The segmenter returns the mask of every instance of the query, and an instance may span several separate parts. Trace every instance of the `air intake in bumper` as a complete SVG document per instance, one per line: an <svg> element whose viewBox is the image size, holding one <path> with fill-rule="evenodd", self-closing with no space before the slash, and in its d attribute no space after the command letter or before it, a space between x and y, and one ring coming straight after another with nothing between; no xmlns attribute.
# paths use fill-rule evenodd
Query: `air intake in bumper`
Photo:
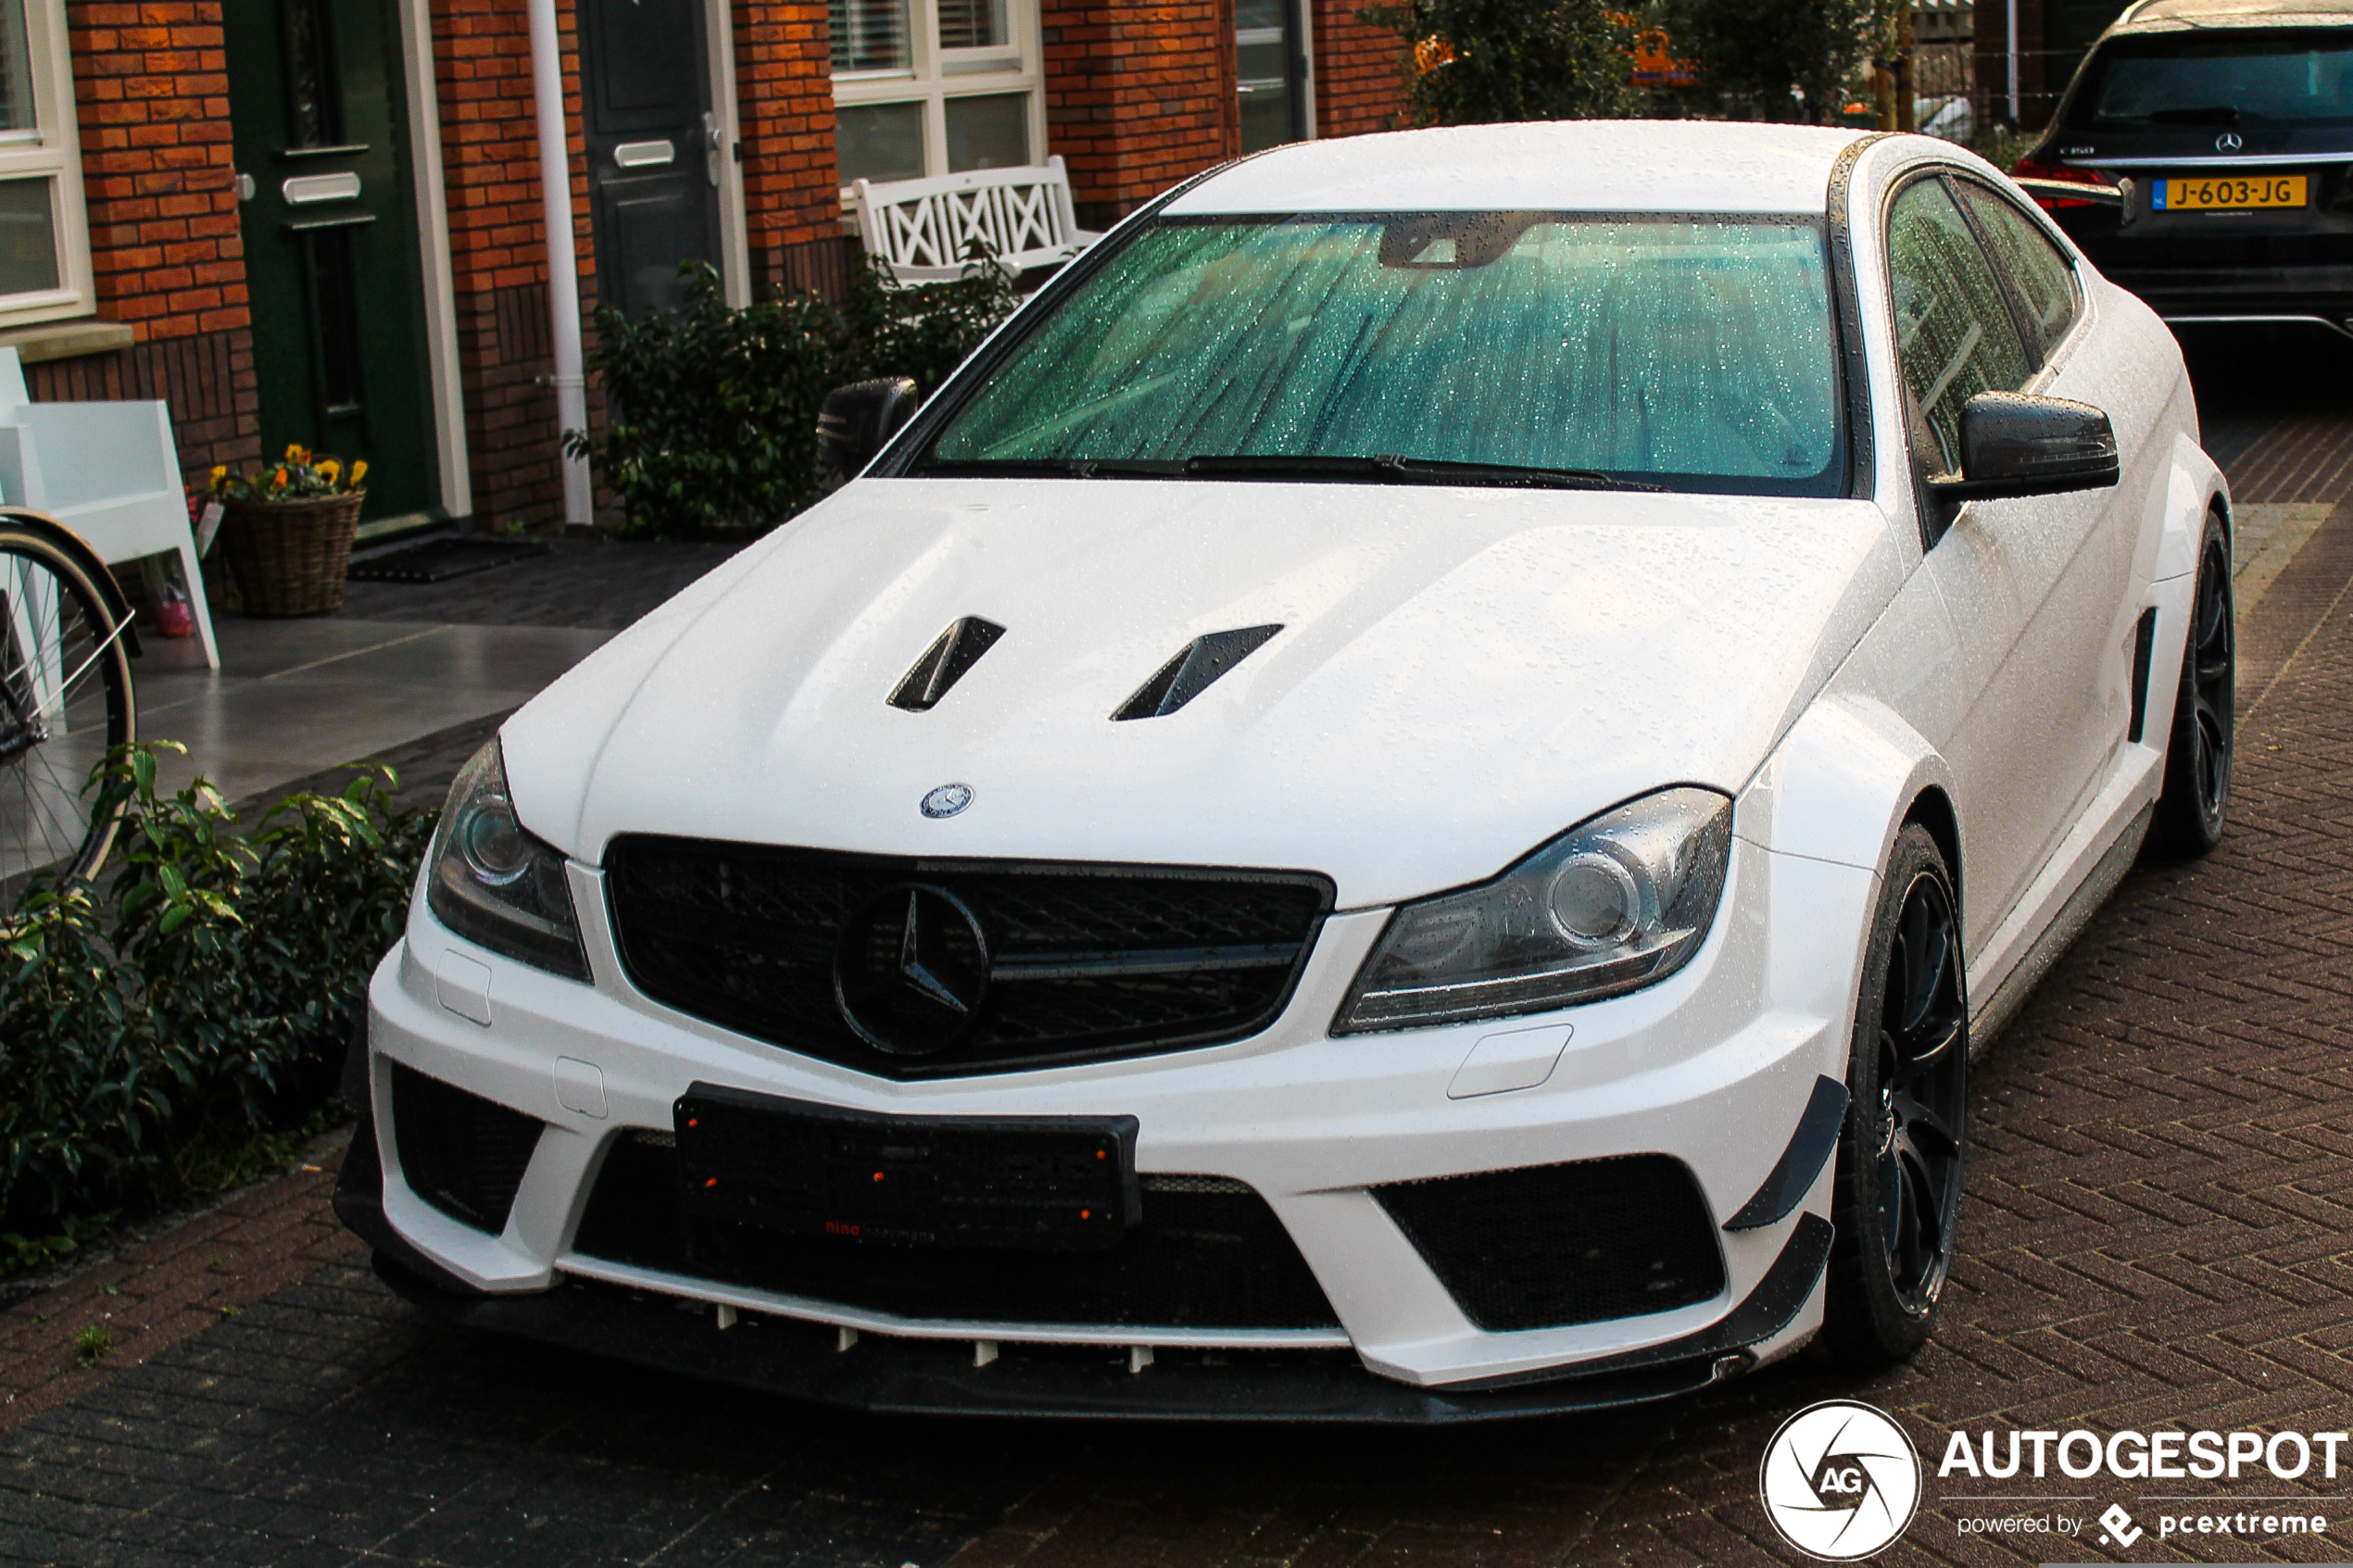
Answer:
<svg viewBox="0 0 2353 1568"><path fill-rule="evenodd" d="M502 1232L544 1124L539 1120L396 1063L391 1064L394 1141L405 1183L424 1201L459 1222L493 1235Z"/></svg>
<svg viewBox="0 0 2353 1568"><path fill-rule="evenodd" d="M1726 1274L1708 1208L1686 1165L1670 1156L1651 1154L1483 1173L1375 1187L1373 1192L1475 1325L1491 1332L1573 1325L1665 1311L1709 1300L1725 1290Z"/></svg>
<svg viewBox="0 0 2353 1568"><path fill-rule="evenodd" d="M1114 1248L1082 1252L885 1246L839 1237L792 1236L687 1217L682 1205L676 1148L669 1134L642 1131L621 1135L607 1154L573 1244L574 1252L589 1258L916 1320L1167 1328L1291 1329L1338 1327L1337 1316L1288 1233L1265 1200L1245 1184L1218 1177L1145 1175L1142 1221Z"/></svg>

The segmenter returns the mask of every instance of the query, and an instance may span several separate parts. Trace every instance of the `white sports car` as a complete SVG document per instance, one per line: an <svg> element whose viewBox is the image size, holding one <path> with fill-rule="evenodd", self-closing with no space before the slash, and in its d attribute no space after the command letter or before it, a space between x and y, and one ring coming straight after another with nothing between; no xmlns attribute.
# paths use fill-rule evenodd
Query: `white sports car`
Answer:
<svg viewBox="0 0 2353 1568"><path fill-rule="evenodd" d="M367 1110L337 1201L397 1288L459 1321L827 1400L894 1410L1448 1420L1593 1407L1684 1392L1821 1341L1857 1369L1909 1355L1929 1334L1958 1236L1969 1062L2144 845L2200 854L2221 831L2233 734L2229 508L2172 339L1989 165L1940 140L1752 124L1563 123L1409 132L1290 146L1216 169L1148 205L1051 282L912 416L909 383L844 388L820 428L858 478L634 626L512 717L457 782L402 942L377 971L346 1092Z"/></svg>

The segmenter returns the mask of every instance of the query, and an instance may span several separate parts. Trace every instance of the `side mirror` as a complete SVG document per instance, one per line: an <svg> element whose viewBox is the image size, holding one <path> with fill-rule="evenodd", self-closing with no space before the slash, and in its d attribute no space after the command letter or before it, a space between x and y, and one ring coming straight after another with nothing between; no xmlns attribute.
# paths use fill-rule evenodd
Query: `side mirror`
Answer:
<svg viewBox="0 0 2353 1568"><path fill-rule="evenodd" d="M2121 474L2112 425L2106 412L2089 405L2064 399L1990 391L1974 395L1964 407L1960 420L1961 474L1930 480L1931 494L1952 502L2050 495L2115 486Z"/></svg>
<svg viewBox="0 0 2353 1568"><path fill-rule="evenodd" d="M864 469L913 414L918 405L916 383L908 378L884 378L848 384L831 390L824 397L815 429L824 459L845 478L853 477Z"/></svg>

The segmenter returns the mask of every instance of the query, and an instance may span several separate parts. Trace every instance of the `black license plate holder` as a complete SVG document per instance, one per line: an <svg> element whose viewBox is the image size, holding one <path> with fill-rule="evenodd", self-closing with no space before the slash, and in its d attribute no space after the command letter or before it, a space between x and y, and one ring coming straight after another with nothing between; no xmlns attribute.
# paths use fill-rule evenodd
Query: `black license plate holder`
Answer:
<svg viewBox="0 0 2353 1568"><path fill-rule="evenodd" d="M1138 1123L1133 1116L1005 1118L875 1114L697 1082L673 1104L674 1127L690 1236L747 1229L777 1236L823 1236L890 1247L1075 1250L1114 1248L1142 1216L1134 1154Z"/></svg>

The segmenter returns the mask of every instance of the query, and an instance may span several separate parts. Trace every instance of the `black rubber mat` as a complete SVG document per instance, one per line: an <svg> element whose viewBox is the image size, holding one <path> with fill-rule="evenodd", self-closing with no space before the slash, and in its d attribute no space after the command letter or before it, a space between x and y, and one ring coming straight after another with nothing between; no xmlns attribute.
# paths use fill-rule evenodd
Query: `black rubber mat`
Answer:
<svg viewBox="0 0 2353 1568"><path fill-rule="evenodd" d="M424 541L352 563L347 574L350 579L422 584L435 583L549 553L552 546L544 542L461 538L447 538Z"/></svg>

